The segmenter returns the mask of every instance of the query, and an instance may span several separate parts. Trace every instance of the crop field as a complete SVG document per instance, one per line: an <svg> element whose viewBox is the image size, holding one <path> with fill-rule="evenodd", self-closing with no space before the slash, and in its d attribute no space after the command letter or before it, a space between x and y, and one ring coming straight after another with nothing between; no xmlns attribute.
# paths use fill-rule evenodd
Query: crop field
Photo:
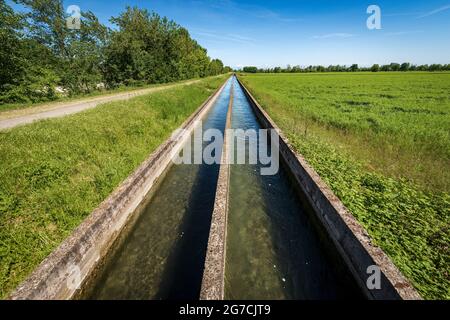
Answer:
<svg viewBox="0 0 450 320"><path fill-rule="evenodd" d="M335 73L313 74L243 74L239 76L288 137L293 145L308 161L367 230L377 244L384 250L424 297L428 299L450 299L450 128L450 73Z"/></svg>
<svg viewBox="0 0 450 320"><path fill-rule="evenodd" d="M124 102L112 102L81 113L63 118L47 120L0 133L0 297L4 298L96 207L154 150L225 80L226 76L205 79L198 83L138 97Z"/></svg>

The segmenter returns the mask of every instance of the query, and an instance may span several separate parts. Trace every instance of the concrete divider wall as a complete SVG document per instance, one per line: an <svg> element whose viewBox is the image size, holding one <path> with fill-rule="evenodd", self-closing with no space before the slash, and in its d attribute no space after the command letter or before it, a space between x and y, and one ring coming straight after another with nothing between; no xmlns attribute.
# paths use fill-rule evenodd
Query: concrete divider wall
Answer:
<svg viewBox="0 0 450 320"><path fill-rule="evenodd" d="M184 122L180 128L185 130L173 135L156 150L104 201L77 227L71 235L41 263L27 279L18 286L8 299L71 299L76 297L86 283L111 250L120 233L131 219L137 208L144 198L158 182L162 175L172 163L172 156L181 150L185 142L190 136L198 120L202 119L214 104L227 82L227 81L217 90Z"/></svg>
<svg viewBox="0 0 450 320"><path fill-rule="evenodd" d="M264 128L277 130L279 137L279 146L282 159L291 172L294 179L310 204L317 219L328 236L332 241L335 248L363 293L369 299L421 299L421 297L384 252L380 248L373 245L367 232L328 187L300 154L296 153L282 132L265 111L261 107L242 82L238 79L259 121ZM381 271L381 289L367 289L367 281L372 272L368 273L368 266L377 265Z"/></svg>
<svg viewBox="0 0 450 320"><path fill-rule="evenodd" d="M224 284L226 255L226 239L228 215L229 187L230 172L229 157L229 147L228 143L230 139L227 130L231 128L231 123L233 99L233 87L232 85L226 120L224 140L223 145L221 159L221 164L217 183L215 201L213 210L204 270L200 295L201 300L224 300Z"/></svg>

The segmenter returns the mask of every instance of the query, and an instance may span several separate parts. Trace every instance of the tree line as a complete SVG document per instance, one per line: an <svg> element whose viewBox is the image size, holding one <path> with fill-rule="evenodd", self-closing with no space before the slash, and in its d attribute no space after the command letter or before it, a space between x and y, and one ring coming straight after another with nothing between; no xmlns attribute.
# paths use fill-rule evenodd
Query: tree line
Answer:
<svg viewBox="0 0 450 320"><path fill-rule="evenodd" d="M170 82L231 72L231 68L224 66L221 60L209 58L207 50L192 39L188 31L173 21L156 13L134 7L128 7L116 17L112 17L110 21L115 27L111 29L102 24L94 14L89 11L80 13L80 29L71 29L67 27L66 20L69 16L61 0L15 0L24 10L16 11L4 0L0 0L0 103L29 102L52 100L61 95L73 95L92 92L96 90L113 88L124 85L138 85Z"/></svg>
<svg viewBox="0 0 450 320"><path fill-rule="evenodd" d="M331 65L327 67L321 65L304 67L300 66L295 66L291 67L289 64L286 68L279 67L269 68L259 68L252 66L247 66L242 69L243 72L252 73L297 73L320 72L348 72L369 71L373 72L388 71L432 71L430 72L439 71L450 71L450 64L415 65L410 63L393 63L386 65L375 64L370 67L360 67L357 63L350 66L342 65Z"/></svg>

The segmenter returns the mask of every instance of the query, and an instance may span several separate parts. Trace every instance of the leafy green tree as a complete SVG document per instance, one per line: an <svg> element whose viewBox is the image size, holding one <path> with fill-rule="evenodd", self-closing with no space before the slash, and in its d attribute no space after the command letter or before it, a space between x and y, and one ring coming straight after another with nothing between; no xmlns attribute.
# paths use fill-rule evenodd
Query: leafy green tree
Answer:
<svg viewBox="0 0 450 320"><path fill-rule="evenodd" d="M233 71L233 69L231 67L227 66L226 65L223 69L223 73L229 73Z"/></svg>
<svg viewBox="0 0 450 320"><path fill-rule="evenodd" d="M35 40L26 38L23 29L29 26L24 15L15 13L4 1L0 1L0 43L3 43L0 47L0 102L5 103L47 100L56 98L55 87L59 80L59 78L52 68L54 61L52 54L46 47Z"/></svg>
<svg viewBox="0 0 450 320"><path fill-rule="evenodd" d="M439 71L443 70L443 66L440 64L433 64L429 66L429 71L435 72L433 71Z"/></svg>
<svg viewBox="0 0 450 320"><path fill-rule="evenodd" d="M326 70L326 68L325 67L320 65L321 66L317 66L317 71L320 72L325 72Z"/></svg>
<svg viewBox="0 0 450 320"><path fill-rule="evenodd" d="M348 69L352 72L354 72L358 71L359 67L358 64L354 64Z"/></svg>
<svg viewBox="0 0 450 320"><path fill-rule="evenodd" d="M153 13L137 8L128 7L117 17L111 18L111 22L117 26L116 30L112 31L110 41L106 48L106 64L105 79L109 85L114 86L118 84L145 83L158 83L190 78L207 76L212 73L217 74L222 72L223 64L218 60L211 62L206 50L190 37L188 31L172 21Z"/></svg>
<svg viewBox="0 0 450 320"><path fill-rule="evenodd" d="M189 32L171 20L148 11L129 7L117 17L110 18L118 29L113 31L103 26L92 12L81 12L81 28L77 30L69 29L66 24L67 15L62 0L13 0L26 8L24 13L16 13L4 0L0 0L0 102L37 101L57 98L55 87L60 86L70 94L90 92L105 83L107 87L125 84L153 83L166 82L218 74L226 71L220 59L210 60L206 50L190 37Z"/></svg>
<svg viewBox="0 0 450 320"><path fill-rule="evenodd" d="M188 31L184 28L180 28L177 33L173 46L174 50L176 53L174 60L177 67L177 79L185 79L203 77L208 74L209 60L207 56L207 51L198 44L195 40L191 39Z"/></svg>
<svg viewBox="0 0 450 320"><path fill-rule="evenodd" d="M11 7L3 0L0 0L0 82L0 93L9 90L9 87L17 85L25 70L23 67L24 59L22 54L21 34L20 30L22 29L24 24L23 17L15 13Z"/></svg>
<svg viewBox="0 0 450 320"><path fill-rule="evenodd" d="M250 73L257 73L258 70L257 67L251 66L247 66L243 68L243 72Z"/></svg>
<svg viewBox="0 0 450 320"><path fill-rule="evenodd" d="M96 16L91 12L82 12L81 28L79 31L75 30L70 34L67 50L69 54L68 58L63 59L64 63L62 66L62 85L71 91L76 93L81 92L89 92L95 90L98 84L102 82L105 65L105 61L104 48L108 42L109 30L99 22Z"/></svg>
<svg viewBox="0 0 450 320"><path fill-rule="evenodd" d="M222 61L218 59L215 59L211 61L209 65L209 75L218 75L222 73L224 67Z"/></svg>
<svg viewBox="0 0 450 320"><path fill-rule="evenodd" d="M70 93L89 92L95 88L102 78L102 72L101 68L104 64L103 52L103 48L108 38L108 29L100 23L95 15L91 12L81 12L81 26L80 30L70 30L66 25L66 19L68 15L65 11L63 2L59 0L19 0L18 2L25 6L28 10L27 16L29 23L29 36L50 49L56 59L54 66L54 70L61 79L61 85L65 87Z"/></svg>
<svg viewBox="0 0 450 320"><path fill-rule="evenodd" d="M275 73L281 73L281 67L275 67L273 71Z"/></svg>
<svg viewBox="0 0 450 320"><path fill-rule="evenodd" d="M390 71L399 71L401 66L399 65L401 64L395 63L391 63L389 67Z"/></svg>

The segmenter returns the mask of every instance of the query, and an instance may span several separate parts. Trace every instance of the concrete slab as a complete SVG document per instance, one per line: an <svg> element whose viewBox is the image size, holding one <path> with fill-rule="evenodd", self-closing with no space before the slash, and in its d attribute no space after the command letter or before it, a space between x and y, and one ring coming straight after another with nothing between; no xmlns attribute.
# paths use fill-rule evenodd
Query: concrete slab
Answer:
<svg viewBox="0 0 450 320"><path fill-rule="evenodd" d="M213 211L204 270L200 295L201 300L224 300L224 282L225 272L226 250L227 217L228 213L229 185L230 173L230 168L228 159L229 155L229 147L228 145L229 137L225 134L224 142L222 150L221 163L217 185L214 209ZM230 99L227 114L225 131L231 128L231 120L233 100L233 87L231 87Z"/></svg>

